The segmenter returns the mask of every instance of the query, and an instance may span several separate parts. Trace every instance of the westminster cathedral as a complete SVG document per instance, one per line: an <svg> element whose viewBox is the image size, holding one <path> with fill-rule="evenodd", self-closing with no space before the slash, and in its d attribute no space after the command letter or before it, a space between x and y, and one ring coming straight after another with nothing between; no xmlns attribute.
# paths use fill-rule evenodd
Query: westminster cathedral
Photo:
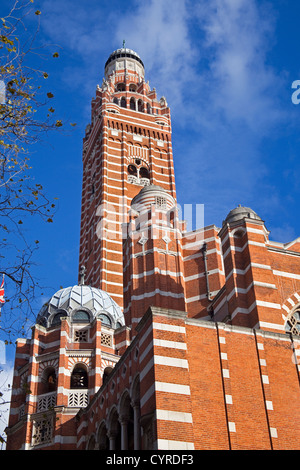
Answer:
<svg viewBox="0 0 300 470"><path fill-rule="evenodd" d="M104 65L104 76L91 102L91 119L86 128L82 143L82 191L78 283L55 292L38 314L31 337L17 340L9 424L6 429L8 450L103 450L123 451L164 450L175 451L212 450L284 450L299 449L300 435L299 387L300 377L300 238L282 243L270 240L265 221L251 207L237 206L224 216L223 226L209 225L189 232L177 206L174 167L172 145L171 112L165 97L159 97L146 79L143 59L134 51L124 47L112 52Z"/></svg>

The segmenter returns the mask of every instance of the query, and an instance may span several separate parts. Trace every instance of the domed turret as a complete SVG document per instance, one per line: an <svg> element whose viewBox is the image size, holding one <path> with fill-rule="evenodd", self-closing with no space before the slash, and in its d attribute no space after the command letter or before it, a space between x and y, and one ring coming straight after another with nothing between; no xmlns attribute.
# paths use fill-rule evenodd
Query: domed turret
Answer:
<svg viewBox="0 0 300 470"><path fill-rule="evenodd" d="M43 326L48 327L59 324L61 317L68 317L73 321L90 322L99 317L103 323L113 328L119 327L125 325L123 314L120 308L112 298L105 292L97 288L85 285L77 285L62 289L55 293L50 299L42 308L37 317L37 322Z"/></svg>
<svg viewBox="0 0 300 470"><path fill-rule="evenodd" d="M258 216L256 212L250 208L239 205L239 206L234 209L230 211L226 218L223 222L223 225L227 223L232 223L245 218L248 218L262 221L262 219Z"/></svg>
<svg viewBox="0 0 300 470"><path fill-rule="evenodd" d="M173 197L169 194L167 190L158 185L150 184L150 185L143 187L139 193L132 199L131 208L139 212L142 210L149 210L154 204L157 209L169 210L175 206L175 201Z"/></svg>
<svg viewBox="0 0 300 470"><path fill-rule="evenodd" d="M137 72L140 77L143 77L145 73L144 69L144 65L139 55L134 51L130 49L124 47L111 53L105 64L105 77L106 79L114 72L125 69L130 70Z"/></svg>

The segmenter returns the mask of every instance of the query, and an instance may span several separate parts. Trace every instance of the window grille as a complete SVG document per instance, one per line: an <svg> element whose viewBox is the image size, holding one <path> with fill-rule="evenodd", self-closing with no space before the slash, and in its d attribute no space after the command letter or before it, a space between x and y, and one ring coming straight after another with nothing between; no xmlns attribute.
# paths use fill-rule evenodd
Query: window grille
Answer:
<svg viewBox="0 0 300 470"><path fill-rule="evenodd" d="M159 196L158 195L155 199L155 204L157 208L162 209L166 209L167 207L167 203L166 198Z"/></svg>
<svg viewBox="0 0 300 470"><path fill-rule="evenodd" d="M46 443L51 442L53 433L53 420L52 415L51 417L47 417L40 420L34 420L33 424L32 445L35 446Z"/></svg>
<svg viewBox="0 0 300 470"><path fill-rule="evenodd" d="M24 415L25 417L25 404L22 404L19 408L19 419L21 419Z"/></svg>
<svg viewBox="0 0 300 470"><path fill-rule="evenodd" d="M87 391L81 390L76 390L78 391L73 391L69 392L68 401L68 406L73 407L78 407L82 408L87 406L89 402L89 396Z"/></svg>
<svg viewBox="0 0 300 470"><path fill-rule="evenodd" d="M46 411L53 408L56 404L56 392L52 392L40 396L37 403L37 412Z"/></svg>
<svg viewBox="0 0 300 470"><path fill-rule="evenodd" d="M288 316L286 327L287 331L295 335L300 336L300 308L297 308L296 311L295 311Z"/></svg>
<svg viewBox="0 0 300 470"><path fill-rule="evenodd" d="M112 336L110 334L102 333L101 334L101 344L109 347L112 347Z"/></svg>
<svg viewBox="0 0 300 470"><path fill-rule="evenodd" d="M74 342L87 342L88 340L88 331L87 329L83 330L82 329L80 330L76 330L74 333Z"/></svg>

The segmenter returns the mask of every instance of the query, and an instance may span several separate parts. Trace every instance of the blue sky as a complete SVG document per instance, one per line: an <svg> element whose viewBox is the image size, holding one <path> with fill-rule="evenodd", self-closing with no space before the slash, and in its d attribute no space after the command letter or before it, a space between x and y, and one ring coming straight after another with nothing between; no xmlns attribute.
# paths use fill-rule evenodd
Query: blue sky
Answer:
<svg viewBox="0 0 300 470"><path fill-rule="evenodd" d="M275 0L271 2L250 0L146 0L142 1L94 0L87 2L76 0L47 0L34 2L34 9L42 10L39 43L48 45L49 52L59 51L59 58L46 60L36 57L50 77L42 85L55 95L53 102L58 117L78 124L76 128L64 133L49 134L45 140L33 148L32 164L36 180L43 185L49 197L59 197L57 211L53 224L45 224L38 219L25 226L29 237L40 240L40 248L36 255L36 273L42 285L47 286L42 297L37 300L37 307L61 286L67 287L77 282L82 169L81 162L82 138L90 117L90 103L95 94L96 85L102 82L105 61L113 50L121 47L124 38L127 47L135 50L142 58L151 87L156 87L159 96L165 96L171 109L173 136L173 149L178 202L183 204L205 204L205 225L215 224L220 227L228 212L239 204L250 206L264 219L272 240L287 242L300 236L299 204L300 107L292 103L292 83L300 78L299 26L300 4L297 0ZM1 16L5 16L5 10L12 2L6 0L2 3ZM34 25L34 19L28 23L29 30Z"/></svg>

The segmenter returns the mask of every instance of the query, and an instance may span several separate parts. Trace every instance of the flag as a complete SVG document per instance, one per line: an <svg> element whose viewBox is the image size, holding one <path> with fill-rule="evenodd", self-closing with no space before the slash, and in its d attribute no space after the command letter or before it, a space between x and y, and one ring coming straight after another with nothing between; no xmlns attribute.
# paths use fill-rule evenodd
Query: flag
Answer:
<svg viewBox="0 0 300 470"><path fill-rule="evenodd" d="M4 275L3 273L3 277L0 287L0 307L1 309L1 304L4 304L5 303L4 296Z"/></svg>

